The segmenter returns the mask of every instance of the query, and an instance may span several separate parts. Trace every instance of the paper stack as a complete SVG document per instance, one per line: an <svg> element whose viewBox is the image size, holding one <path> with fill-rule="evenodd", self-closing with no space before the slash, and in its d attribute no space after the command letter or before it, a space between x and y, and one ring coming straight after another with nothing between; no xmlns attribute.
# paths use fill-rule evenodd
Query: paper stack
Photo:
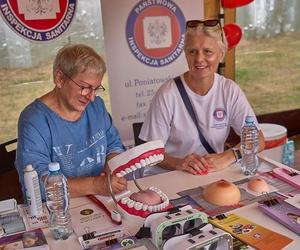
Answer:
<svg viewBox="0 0 300 250"><path fill-rule="evenodd" d="M0 237L4 235L12 234L15 233L25 231L25 226L23 220L23 219L20 215L18 208L17 203L15 199L10 199L6 200L0 201Z"/></svg>

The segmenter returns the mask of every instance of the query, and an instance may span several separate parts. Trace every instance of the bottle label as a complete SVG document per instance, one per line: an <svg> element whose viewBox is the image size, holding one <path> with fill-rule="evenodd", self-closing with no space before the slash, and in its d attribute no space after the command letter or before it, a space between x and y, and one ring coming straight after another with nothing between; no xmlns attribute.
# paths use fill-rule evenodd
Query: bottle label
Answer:
<svg viewBox="0 0 300 250"><path fill-rule="evenodd" d="M65 211L67 211L69 207L69 198L68 185L65 177L64 176L62 182L63 180L64 193L64 198L66 202Z"/></svg>

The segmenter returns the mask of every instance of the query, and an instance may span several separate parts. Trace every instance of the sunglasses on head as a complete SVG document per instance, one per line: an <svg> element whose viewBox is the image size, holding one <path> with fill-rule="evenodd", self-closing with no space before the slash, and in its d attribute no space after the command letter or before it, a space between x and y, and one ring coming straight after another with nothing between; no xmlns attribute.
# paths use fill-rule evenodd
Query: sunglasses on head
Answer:
<svg viewBox="0 0 300 250"><path fill-rule="evenodd" d="M195 28L199 26L199 25L203 25L207 27L213 27L219 25L221 25L220 20L216 19L208 19L206 20L190 20L186 22L186 29L189 28Z"/></svg>

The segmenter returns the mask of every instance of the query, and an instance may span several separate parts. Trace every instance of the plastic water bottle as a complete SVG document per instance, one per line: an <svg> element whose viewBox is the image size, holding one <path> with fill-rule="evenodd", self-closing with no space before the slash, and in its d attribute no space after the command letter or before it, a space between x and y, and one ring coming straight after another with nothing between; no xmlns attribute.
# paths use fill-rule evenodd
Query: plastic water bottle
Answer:
<svg viewBox="0 0 300 250"><path fill-rule="evenodd" d="M69 212L69 196L67 180L60 170L60 165L56 162L49 164L49 173L45 180L46 200L47 207L50 213L49 228L55 240L56 239L67 239L73 232L70 213Z"/></svg>
<svg viewBox="0 0 300 250"><path fill-rule="evenodd" d="M42 214L43 210L41 196L39 181L37 172L36 172L31 164L25 167L24 172L24 180L26 199L27 204L29 207L29 211L31 216L37 216Z"/></svg>
<svg viewBox="0 0 300 250"><path fill-rule="evenodd" d="M245 122L244 126L242 127L241 142L241 148L243 152L242 160L241 162L242 170L245 175L255 175L258 169L259 165L259 160L257 156L258 149L259 145L259 132L254 122L254 117L250 116L247 116Z"/></svg>
<svg viewBox="0 0 300 250"><path fill-rule="evenodd" d="M286 144L284 145L283 146L283 150L282 163L290 167L294 167L295 163L295 145L293 140L288 140Z"/></svg>

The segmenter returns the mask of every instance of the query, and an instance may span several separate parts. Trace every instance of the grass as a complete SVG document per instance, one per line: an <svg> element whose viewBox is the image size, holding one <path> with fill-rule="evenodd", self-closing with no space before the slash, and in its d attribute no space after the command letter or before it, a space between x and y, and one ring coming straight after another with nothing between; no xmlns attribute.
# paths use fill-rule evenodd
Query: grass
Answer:
<svg viewBox="0 0 300 250"><path fill-rule="evenodd" d="M254 108L257 114L270 113L285 110L300 108L300 33L285 33L273 38L248 41L241 41L236 50L236 81L244 91L248 99ZM32 68L24 68L10 69L0 68L0 97L2 105L0 111L0 143L7 141L16 137L17 119L22 109L35 98L40 96L53 88L52 77L52 58ZM108 109L110 110L109 93L107 90L102 96L106 103ZM104 80L104 85L108 90L108 82L106 77Z"/></svg>
<svg viewBox="0 0 300 250"><path fill-rule="evenodd" d="M248 99L254 108L257 114L270 113L285 110L300 108L300 53L299 49L300 43L300 33L284 33L279 35L275 38L263 39L252 41L243 41L237 46L236 55L236 80L244 91Z"/></svg>
<svg viewBox="0 0 300 250"><path fill-rule="evenodd" d="M1 104L0 114L1 118L0 123L0 143L8 141L17 137L17 120L22 109L36 98L41 96L52 89L54 85L52 81L52 59L38 65L37 67L29 68L8 69L2 68L0 70L0 94ZM110 111L109 90L107 76L104 76L104 86L107 90L102 96L107 105L107 107Z"/></svg>

